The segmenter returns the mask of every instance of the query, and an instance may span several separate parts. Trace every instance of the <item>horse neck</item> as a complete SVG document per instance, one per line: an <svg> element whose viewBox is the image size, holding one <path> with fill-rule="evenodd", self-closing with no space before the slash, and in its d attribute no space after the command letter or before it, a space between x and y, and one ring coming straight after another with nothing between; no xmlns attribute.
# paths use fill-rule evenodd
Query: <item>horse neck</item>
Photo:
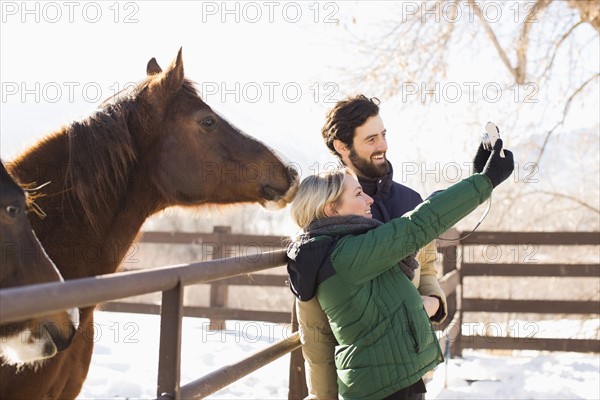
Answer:
<svg viewBox="0 0 600 400"><path fill-rule="evenodd" d="M143 223L149 216L163 208L159 203L157 191L149 184L150 180L138 166L132 166L128 182L122 192L115 195L92 227L81 204L69 196L65 185L67 172L68 148L68 138L63 134L55 134L42 142L15 161L11 166L14 173L22 183L50 184L39 190L44 194L34 201L46 215L42 217L33 215L30 219L35 232L51 258L55 262L65 279L71 279L115 272L132 245ZM96 190L99 194L105 189L97 186Z"/></svg>

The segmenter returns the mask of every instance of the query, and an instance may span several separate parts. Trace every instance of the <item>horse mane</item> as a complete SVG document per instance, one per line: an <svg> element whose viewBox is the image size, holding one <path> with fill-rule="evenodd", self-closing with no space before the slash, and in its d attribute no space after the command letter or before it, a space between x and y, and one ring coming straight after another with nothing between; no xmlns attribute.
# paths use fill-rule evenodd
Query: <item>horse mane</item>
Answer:
<svg viewBox="0 0 600 400"><path fill-rule="evenodd" d="M139 95L147 89L151 79L147 79L131 88L124 90L105 100L94 114L81 121L72 123L65 131L68 138L69 158L66 173L66 193L78 201L91 225L96 229L98 225L97 219L105 212L109 212L125 189L129 182L129 175L136 162L136 154L130 117L136 113L136 127L145 133L150 127L149 114L139 102ZM187 95L200 98L194 82L184 78L181 91Z"/></svg>
<svg viewBox="0 0 600 400"><path fill-rule="evenodd" d="M113 102L106 102L93 114L82 121L75 122L65 129L68 140L69 159L66 169L66 175L65 184L70 197L78 201L90 223L95 228L99 227L97 218L104 213L97 211L110 211L109 207L113 206L128 184L128 177L132 167L136 161L136 154L128 120L136 108L136 102L134 97L118 98Z"/></svg>
<svg viewBox="0 0 600 400"><path fill-rule="evenodd" d="M197 86L198 86L197 83L187 78L184 78L182 85L182 92L183 92L193 97L199 98L201 99Z"/></svg>

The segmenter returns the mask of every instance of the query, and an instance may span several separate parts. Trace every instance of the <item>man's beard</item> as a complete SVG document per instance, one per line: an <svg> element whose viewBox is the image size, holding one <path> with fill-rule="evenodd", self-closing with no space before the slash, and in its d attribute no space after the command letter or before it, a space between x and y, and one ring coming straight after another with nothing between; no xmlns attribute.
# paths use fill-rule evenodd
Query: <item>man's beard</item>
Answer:
<svg viewBox="0 0 600 400"><path fill-rule="evenodd" d="M380 165L374 164L370 159L366 159L362 158L355 152L354 148L350 148L349 158L355 168L358 172L358 174L368 178L373 178L373 179L381 177L385 175L389 172L389 166L387 160L384 155L386 162Z"/></svg>

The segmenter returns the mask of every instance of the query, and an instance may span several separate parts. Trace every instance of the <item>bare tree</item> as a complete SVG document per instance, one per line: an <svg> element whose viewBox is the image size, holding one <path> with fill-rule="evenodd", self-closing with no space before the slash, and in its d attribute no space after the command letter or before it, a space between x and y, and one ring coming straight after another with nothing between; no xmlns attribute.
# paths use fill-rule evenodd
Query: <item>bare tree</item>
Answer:
<svg viewBox="0 0 600 400"><path fill-rule="evenodd" d="M574 97L582 93L587 86L597 82L599 75L598 71L579 71L580 61L585 58L584 47L596 44L600 30L600 0L540 0L525 2L503 2L484 0L431 0L420 2L401 2L393 19L384 24L384 30L380 36L369 40L359 39L354 44L364 53L366 62L356 70L354 65L346 70L346 75L354 78L354 83L367 81L380 96L389 97L399 94L403 82L420 81L431 83L445 79L448 69L448 60L451 53L472 50L479 46L492 46L500 63L504 66L505 76L499 78L508 85L545 84L552 78L557 57L561 48L571 47L566 57L574 74L564 101L562 123ZM576 43L574 39L576 31L593 28L584 39Z"/></svg>
<svg viewBox="0 0 600 400"><path fill-rule="evenodd" d="M530 46L535 46L547 51L546 62L543 71L548 73L553 63L558 49L567 43L576 29L583 25L590 25L600 34L600 0L539 0L527 2L497 2L486 0L428 0L430 1L402 3L398 10L399 17L389 24L388 29L376 41L382 43L375 48L376 54L368 68L369 78L375 80L384 79L386 83L391 79L423 78L423 72L430 72L429 78L440 78L447 68L446 61L448 53L455 50L456 42L471 43L474 37L483 32L494 47L498 56L515 82L521 84L537 77L527 71ZM510 32L511 42L503 44L501 39L506 33L498 23L498 14L510 17L512 21ZM549 37L546 23L555 27ZM493 16L483 10L498 9ZM372 49L372 42L364 43ZM536 26L540 26L537 33L533 32ZM465 25L469 28L466 32Z"/></svg>
<svg viewBox="0 0 600 400"><path fill-rule="evenodd" d="M473 59L480 51L496 59L498 74L496 79L505 87L536 90L544 96L537 105L542 121L524 121L534 114L519 101L515 101L510 110L502 110L514 120L523 119L521 129L536 134L537 155L530 159L540 168L552 136L562 128L574 104L583 105L590 99L597 102L600 72L599 61L589 56L596 53L600 36L600 0L545 0L504 2L484 0L431 0L420 2L400 2L388 21L382 22L380 36L368 38L355 38L351 45L363 53L362 65L348 67L344 72L350 86L361 88L382 98L389 98L401 95L406 82L421 82L430 88L437 82L448 81L458 54L470 54ZM564 207L576 206L589 213L596 222L600 214L597 205L597 182L599 170L597 156L584 161L590 167L585 172L591 175L589 182L596 189L583 194L567 192L561 188L522 185L502 199L506 213L512 213L515 207L525 206L516 200L524 194L529 202L535 194L537 203L559 202ZM506 218L499 218L497 229L510 229ZM476 100L469 111L476 114L478 105ZM356 17L348 26L348 33L352 33L352 25L360 17ZM598 122L588 129L598 130Z"/></svg>

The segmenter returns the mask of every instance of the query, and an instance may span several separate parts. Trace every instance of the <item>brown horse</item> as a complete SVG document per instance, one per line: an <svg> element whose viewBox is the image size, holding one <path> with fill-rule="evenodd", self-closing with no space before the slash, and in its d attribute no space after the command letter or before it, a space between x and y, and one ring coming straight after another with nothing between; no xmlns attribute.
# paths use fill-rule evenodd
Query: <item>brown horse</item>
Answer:
<svg viewBox="0 0 600 400"><path fill-rule="evenodd" d="M192 83L184 78L181 51L164 73L153 58L147 65L147 78L132 89L105 101L97 112L81 122L76 122L47 137L22 155L12 165L12 172L23 182L50 182L37 202L48 216L33 221L33 226L40 240L66 279L70 279L115 272L147 217L170 206L198 206L215 204L254 203L281 208L292 200L298 185L298 174L288 167L264 145L241 132L213 111L199 96ZM93 347L93 308L82 309L80 326L70 347L49 360L40 368L17 371L8 365L1 368L0 398L43 399L72 399L77 396L87 375Z"/></svg>
<svg viewBox="0 0 600 400"><path fill-rule="evenodd" d="M25 191L14 181L5 168L4 164L0 162L1 166L0 177L0 242L1 252L0 275L0 289L39 283L62 281L62 278L52 261L47 256L36 237L26 215L27 201ZM62 312L21 322L0 325L0 362L18 366L29 364L54 356L57 352L66 348L70 344L79 320L79 311L74 309L67 312Z"/></svg>

